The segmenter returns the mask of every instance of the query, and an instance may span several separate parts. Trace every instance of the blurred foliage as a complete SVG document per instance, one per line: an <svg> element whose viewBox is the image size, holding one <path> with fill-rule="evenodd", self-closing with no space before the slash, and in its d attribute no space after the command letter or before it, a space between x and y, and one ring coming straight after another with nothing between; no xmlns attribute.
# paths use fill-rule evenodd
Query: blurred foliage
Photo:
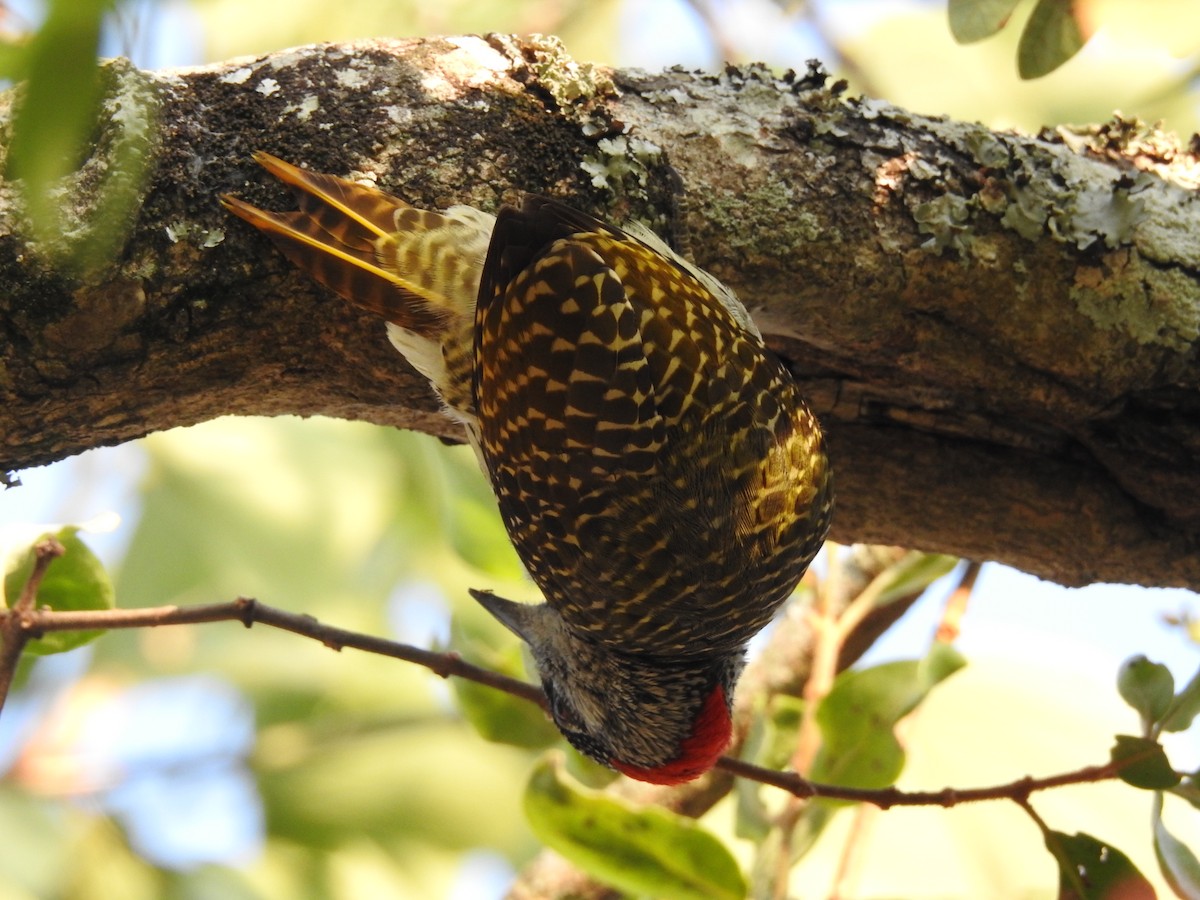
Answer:
<svg viewBox="0 0 1200 900"><path fill-rule="evenodd" d="M1192 70L1200 47L1200 5L1163 2L1138 3L1133 0L1095 0L1089 5L1094 36L1087 45L1053 73L1035 80L1022 80L1014 64L1030 5L1019 5L1010 24L990 39L964 46L955 42L947 26L945 7L939 4L924 5L909 13L876 18L857 30L847 30L837 46L852 63L847 72L852 86L920 113L943 114L996 127L1014 127L1029 131L1058 124L1106 121L1115 110L1150 121L1164 120L1167 128L1187 137L1200 127Z"/></svg>
<svg viewBox="0 0 1200 900"><path fill-rule="evenodd" d="M1036 78L1049 74L1075 55L1090 36L1083 2L1065 2L1061 0L1037 0L1021 33L1017 57L1019 75L1026 79ZM948 14L951 33L960 43L970 43L990 37L1006 26L1019 0L949 0Z"/></svg>
<svg viewBox="0 0 1200 900"><path fill-rule="evenodd" d="M147 151L154 138L156 99L121 80L120 70L102 67L97 57L104 17L112 11L113 0L49 0L44 19L35 31L0 40L0 79L20 83L11 101L14 105L3 161L3 179L16 185L24 214L26 236L40 254L57 267L84 277L111 263L124 242L137 209L146 175ZM90 178L82 173L90 165Z"/></svg>
<svg viewBox="0 0 1200 900"><path fill-rule="evenodd" d="M0 898L106 898L117 884L122 897L329 898L487 896L547 840L604 874L631 829L654 832L658 849L629 866L628 889L680 893L653 878L709 878L735 896L741 873L728 867L728 852L750 872L772 824L779 793L751 784L703 819L703 830L594 795L536 757L548 745L569 753L566 769L602 782L533 708L487 690L444 682L416 667L351 651L337 653L280 631L224 624L110 633L85 648L36 664L0 719L11 764L0 784ZM143 441L146 465L114 586L119 606L200 603L247 595L345 627L454 650L508 674L531 675L516 640L467 598L467 587L486 587L518 599L534 599L470 452L419 436L326 420L220 421ZM922 112L1023 127L1103 119L1116 107L1185 132L1197 128L1194 76L1200 13L1192 5L1105 0L1076 5L995 0L967 48L953 42L943 4L779 3L466 2L424 3L369 0L192 0L213 60L318 40L493 31L557 33L577 58L624 65L643 63L627 48L651 46L666 61L717 66L723 58L802 68L801 41L755 42L798 32L854 87ZM790 883L816 897L845 886L846 847L864 860L853 873L857 896L1053 896L1056 865L1038 844L1053 833L1059 863L1129 873L1111 839L1154 881L1156 856L1170 885L1195 885L1198 791L1193 776L1171 786L1159 755L1162 732L1187 730L1200 704L1200 678L1176 691L1148 660L1123 668L1120 685L1146 733L1122 744L1155 760L1140 776L1155 802L1151 836L1142 791L1109 783L1038 798L1046 817L1104 834L1107 840L1034 829L1015 808L827 811ZM1019 771L1063 772L1101 755L1116 731L1131 727L1094 688L1032 659L1015 671L983 660L940 684L958 663L941 648L923 662L886 663L845 675L818 710L827 746L821 777L880 766L876 779L921 787L1006 781ZM0 46L0 76L29 79L6 161L7 179L20 176L41 228L53 227L55 207L33 208L77 172L105 82L94 57L107 0L52 0L43 24ZM1072 20L1086 6L1091 41L1050 75L1031 83L1017 77L1024 36L1054 33L1034 16L1052 6ZM785 766L806 708L798 698L776 697L756 723L748 747L758 759ZM914 553L892 569L894 593L944 572L949 559ZM699 871L669 873L670 845L708 846ZM1167 828L1165 802L1194 815ZM482 850L500 875L471 875ZM609 834L596 845L590 817L602 816ZM833 755L852 732L863 740Z"/></svg>
<svg viewBox="0 0 1200 900"><path fill-rule="evenodd" d="M237 878L244 896L357 897L369 871L387 874L385 895L440 896L453 876L456 852L486 846L518 862L536 848L520 817L520 792L529 756L507 745L486 743L464 722L441 681L424 670L351 650L338 654L280 631L222 623L204 627L111 632L94 645L86 684L108 683L108 690L71 689L81 702L59 703L0 791L0 803L47 791L91 794L91 811L72 814L88 825L60 830L44 852L79 856L73 867L43 866L38 896L78 896L62 882L89 854L78 855L87 834L127 846L132 822L113 833L96 814L121 814L120 792L135 775L113 774L149 743L176 757L174 775L153 787L164 812L219 823L230 811L173 807L168 795L215 758L252 777L267 838L254 865ZM406 626L446 636L451 614L457 628L519 661L515 639L468 600L467 585L495 587L518 597L531 595L470 450L445 448L426 436L325 420L223 420L155 436L142 443L148 460L140 494L143 506L115 582L121 606L184 604L248 595L350 628L429 643L402 633ZM133 685L192 671L218 676L248 700L258 737L249 746L216 749L192 761L185 747L203 742L186 719L176 723L158 706L141 716L126 714ZM97 736L87 722L125 720L130 735L128 747ZM210 693L193 693L193 717L221 720ZM110 849L106 868L120 859L144 870L132 848ZM166 870L150 876L145 896L165 896ZM76 760L82 752L113 756L97 773L94 764ZM161 835L143 850L164 863ZM542 730L538 747L557 737L536 710ZM182 827L182 822L158 822L150 830Z"/></svg>
<svg viewBox="0 0 1200 900"><path fill-rule="evenodd" d="M1045 833L1046 846L1059 865L1059 897L1063 900L1152 900L1156 895L1153 888L1124 854L1090 835L1081 833L1070 835L1047 829Z"/></svg>

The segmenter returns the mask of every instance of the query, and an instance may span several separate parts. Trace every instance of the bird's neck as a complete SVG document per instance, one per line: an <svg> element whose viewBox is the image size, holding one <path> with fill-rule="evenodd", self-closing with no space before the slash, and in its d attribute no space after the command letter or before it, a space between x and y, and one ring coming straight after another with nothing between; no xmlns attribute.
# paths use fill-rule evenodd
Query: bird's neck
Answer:
<svg viewBox="0 0 1200 900"><path fill-rule="evenodd" d="M729 706L724 687L718 683L705 700L694 721L692 732L681 744L679 756L657 767L640 767L613 761L614 768L632 778L657 784L672 785L692 780L712 768L730 742L732 735L732 724Z"/></svg>

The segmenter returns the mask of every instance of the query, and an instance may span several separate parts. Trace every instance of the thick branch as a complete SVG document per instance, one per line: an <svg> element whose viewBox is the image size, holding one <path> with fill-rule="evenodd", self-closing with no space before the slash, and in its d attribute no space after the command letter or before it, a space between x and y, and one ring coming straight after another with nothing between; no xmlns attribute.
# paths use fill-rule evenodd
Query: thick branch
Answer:
<svg viewBox="0 0 1200 900"><path fill-rule="evenodd" d="M369 177L418 204L472 203L491 209L529 189L557 194L613 218L637 215L689 246L698 261L737 288L828 424L840 492L834 535L1002 560L1067 584L1106 580L1200 587L1200 225L1193 158L1120 121L1086 136L1055 134L1029 138L913 115L877 102L845 101L816 74L778 79L758 69L719 74L603 72L574 64L554 43L491 37L314 47L187 72L142 73L114 64L107 123L78 177L64 189L81 221L61 237L68 245L97 202L91 187L116 166L142 111L157 109L157 128L146 142L152 172L119 265L75 281L49 269L22 238L15 185L0 183L0 414L0 469L13 470L222 414L329 414L457 436L418 377L393 355L378 327L307 283L258 237L219 211L214 196L228 190L269 206L284 202L248 160L256 147L321 170Z"/></svg>

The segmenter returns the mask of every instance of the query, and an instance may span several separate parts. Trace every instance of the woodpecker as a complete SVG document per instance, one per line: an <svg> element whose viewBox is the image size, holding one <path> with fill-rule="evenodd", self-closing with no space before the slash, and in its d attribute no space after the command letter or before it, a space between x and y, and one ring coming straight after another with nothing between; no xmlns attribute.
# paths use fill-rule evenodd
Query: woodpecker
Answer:
<svg viewBox="0 0 1200 900"><path fill-rule="evenodd" d="M266 234L294 264L347 300L384 318L391 343L429 380L449 416L461 424L493 488L508 535L546 602L522 605L480 590L471 593L491 614L530 646L555 724L578 751L643 782L674 784L698 777L714 765L731 740L731 703L747 645L792 593L827 534L833 501L831 474L820 427L786 368L765 346L757 327L730 289L674 252L640 223L618 228L544 196L532 195L493 216L465 205L427 212L370 186L304 170L260 151L254 159L296 194L299 211L266 212L226 194L223 206Z"/></svg>

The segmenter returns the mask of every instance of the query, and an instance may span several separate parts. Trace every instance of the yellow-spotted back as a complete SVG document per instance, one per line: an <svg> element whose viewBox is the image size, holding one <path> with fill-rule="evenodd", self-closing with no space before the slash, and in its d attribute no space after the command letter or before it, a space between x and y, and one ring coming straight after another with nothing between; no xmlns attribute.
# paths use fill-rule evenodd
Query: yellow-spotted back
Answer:
<svg viewBox="0 0 1200 900"><path fill-rule="evenodd" d="M483 278L475 334L475 390L482 452L511 538L535 580L573 628L595 640L629 651L669 655L705 654L744 646L792 591L827 532L833 495L820 429L783 366L743 323L730 293L716 294L688 267L618 230L540 197L517 210L501 212Z"/></svg>

